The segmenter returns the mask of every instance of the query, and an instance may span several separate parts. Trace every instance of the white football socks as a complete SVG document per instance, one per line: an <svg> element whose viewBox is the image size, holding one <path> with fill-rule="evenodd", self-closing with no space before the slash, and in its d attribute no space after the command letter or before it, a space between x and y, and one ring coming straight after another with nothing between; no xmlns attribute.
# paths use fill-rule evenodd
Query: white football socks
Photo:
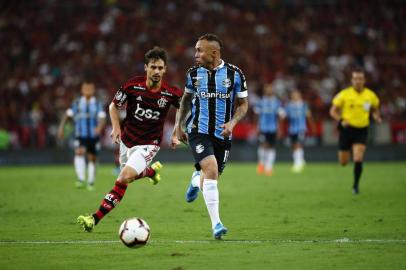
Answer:
<svg viewBox="0 0 406 270"><path fill-rule="evenodd" d="M257 153L258 157L258 163L263 164L265 164L266 160L265 162L265 149L262 147L258 147Z"/></svg>
<svg viewBox="0 0 406 270"><path fill-rule="evenodd" d="M85 158L84 156L76 155L74 157L74 165L77 177L79 181L83 181L85 180L85 176L86 164Z"/></svg>
<svg viewBox="0 0 406 270"><path fill-rule="evenodd" d="M200 184L201 172L199 171L195 171L192 175L191 185L194 187L199 187L200 189Z"/></svg>
<svg viewBox="0 0 406 270"><path fill-rule="evenodd" d="M266 171L268 171L272 170L276 155L276 151L273 149L269 149L265 150L265 161L264 166Z"/></svg>
<svg viewBox="0 0 406 270"><path fill-rule="evenodd" d="M294 165L296 166L300 166L304 164L304 152L302 148L299 148L293 151L293 155Z"/></svg>
<svg viewBox="0 0 406 270"><path fill-rule="evenodd" d="M212 228L214 228L215 227L217 223L222 222L220 221L219 212L219 194L217 186L217 180L208 179L204 179L203 186L203 195L208 211L212 224Z"/></svg>
<svg viewBox="0 0 406 270"><path fill-rule="evenodd" d="M91 161L89 161L88 164L88 176L87 181L88 185L93 185L95 181L95 177L96 167L95 162Z"/></svg>

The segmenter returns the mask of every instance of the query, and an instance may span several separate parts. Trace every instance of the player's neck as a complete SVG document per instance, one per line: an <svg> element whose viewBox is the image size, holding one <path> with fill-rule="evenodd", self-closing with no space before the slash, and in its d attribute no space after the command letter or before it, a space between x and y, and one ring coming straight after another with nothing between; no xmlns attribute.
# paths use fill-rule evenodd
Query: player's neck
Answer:
<svg viewBox="0 0 406 270"><path fill-rule="evenodd" d="M353 86L353 88L356 92L361 93L363 91L364 87L356 88L358 87Z"/></svg>
<svg viewBox="0 0 406 270"><path fill-rule="evenodd" d="M219 58L217 59L216 59L206 67L208 70L212 71L217 68L217 67L221 65L221 61L223 61Z"/></svg>
<svg viewBox="0 0 406 270"><path fill-rule="evenodd" d="M155 84L152 80L148 80L147 78L146 85L147 87L149 91L150 91L154 92L159 90L160 88L161 90L161 86L162 82L161 84L162 81L160 81L156 83Z"/></svg>

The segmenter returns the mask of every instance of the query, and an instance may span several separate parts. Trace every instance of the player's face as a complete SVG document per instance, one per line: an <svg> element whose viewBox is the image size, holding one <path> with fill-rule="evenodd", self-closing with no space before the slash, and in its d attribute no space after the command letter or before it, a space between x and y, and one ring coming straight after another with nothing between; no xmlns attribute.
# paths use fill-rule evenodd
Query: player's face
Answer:
<svg viewBox="0 0 406 270"><path fill-rule="evenodd" d="M166 71L166 66L163 60L161 59L153 59L146 65L144 65L145 70L146 72L147 80L148 80L154 83L158 83L162 80L163 76Z"/></svg>
<svg viewBox="0 0 406 270"><path fill-rule="evenodd" d="M301 100L301 95L299 91L295 90L291 93L291 98L293 101L297 101Z"/></svg>
<svg viewBox="0 0 406 270"><path fill-rule="evenodd" d="M352 83L353 87L357 90L362 90L364 88L365 82L365 77L364 73L360 72L353 72L352 75Z"/></svg>
<svg viewBox="0 0 406 270"><path fill-rule="evenodd" d="M81 87L81 91L83 96L88 97L90 97L94 95L95 93L95 85L92 83L83 83Z"/></svg>
<svg viewBox="0 0 406 270"><path fill-rule="evenodd" d="M211 65L215 60L216 53L216 49L214 45L210 42L206 40L200 40L196 43L195 50L196 50L195 55L195 60L197 65L206 67Z"/></svg>
<svg viewBox="0 0 406 270"><path fill-rule="evenodd" d="M264 90L265 95L270 96L274 95L273 94L273 89L271 84L266 84Z"/></svg>

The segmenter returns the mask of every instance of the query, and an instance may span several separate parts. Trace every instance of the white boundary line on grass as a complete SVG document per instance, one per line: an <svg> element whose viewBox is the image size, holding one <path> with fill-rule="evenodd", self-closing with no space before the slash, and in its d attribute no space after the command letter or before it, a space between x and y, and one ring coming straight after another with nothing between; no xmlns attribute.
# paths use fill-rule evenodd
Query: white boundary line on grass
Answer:
<svg viewBox="0 0 406 270"><path fill-rule="evenodd" d="M213 243L236 244L260 244L269 243L274 244L305 243L312 243L316 244L320 243L324 243L328 244L333 243L347 243L351 244L364 243L380 243L384 244L391 243L406 243L406 239L354 239L342 238L344 239L322 240L297 240L281 239L259 240L225 240L221 241L215 240L151 240L150 243L155 244L209 244ZM42 245L65 244L70 244L79 245L83 244L87 245L98 244L115 244L121 242L117 240L66 240L64 241L0 241L0 245Z"/></svg>

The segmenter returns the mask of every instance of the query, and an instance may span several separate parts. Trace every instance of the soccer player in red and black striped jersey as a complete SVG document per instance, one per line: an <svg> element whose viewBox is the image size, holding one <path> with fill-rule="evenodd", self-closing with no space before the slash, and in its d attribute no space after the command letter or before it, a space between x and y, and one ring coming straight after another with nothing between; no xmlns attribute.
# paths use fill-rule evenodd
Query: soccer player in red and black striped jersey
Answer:
<svg viewBox="0 0 406 270"><path fill-rule="evenodd" d="M182 93L180 89L169 85L163 80L163 76L166 71L167 57L166 51L159 47L155 47L147 52L144 59L146 76L132 78L119 88L112 102L109 107L109 111L113 129L111 133L112 140L116 143L120 145L120 166L121 170L113 188L105 197L102 201L99 208L94 214L86 216L82 215L78 217L77 222L81 224L85 231L91 232L95 225L121 201L126 191L128 184L140 178L148 177L153 184L157 184L160 180L159 170L163 167L158 161L149 166L152 160L159 150L159 146L162 138L165 118L170 107L172 105L178 108ZM126 116L121 129L119 121L119 108L123 107L126 104Z"/></svg>

